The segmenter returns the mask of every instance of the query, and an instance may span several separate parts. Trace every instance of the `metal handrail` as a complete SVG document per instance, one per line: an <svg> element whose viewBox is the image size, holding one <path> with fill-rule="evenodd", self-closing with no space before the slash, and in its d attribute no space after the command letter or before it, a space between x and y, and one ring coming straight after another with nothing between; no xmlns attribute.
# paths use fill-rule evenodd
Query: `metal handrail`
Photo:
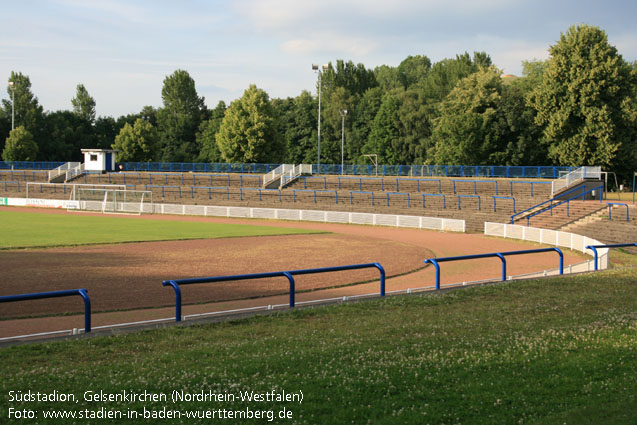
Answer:
<svg viewBox="0 0 637 425"><path fill-rule="evenodd" d="M623 203L607 202L608 208L608 216L610 221L612 221L612 213L611 215L612 206L624 206L626 209L626 221L628 222L630 221L629 214L629 208L627 204Z"/></svg>
<svg viewBox="0 0 637 425"><path fill-rule="evenodd" d="M554 198L544 201L525 210L515 214L511 216L511 224L514 224L515 217L530 211L538 208L546 204L551 204L551 210L565 202L573 200L581 196L584 197L588 193L601 188L603 191L603 186L598 186L566 200L560 200L560 202L553 207L552 203L557 200ZM570 190L560 195L562 196L567 195L574 192L578 190L585 190L585 186L581 186ZM524 218L529 218L543 212L547 210L542 208L542 210L530 216ZM600 201L601 203L601 196Z"/></svg>
<svg viewBox="0 0 637 425"><path fill-rule="evenodd" d="M277 277L287 277L289 284L289 308L295 307L295 286L294 275L315 274L319 273L354 270L366 268L377 268L380 273L380 297L385 296L385 269L378 263L366 263L353 265L297 270L237 275L171 280L163 281L162 286L170 286L174 289L176 298L175 309L175 317L177 322L181 321L182 317L182 301L180 285L210 283L232 281L257 279Z"/></svg>
<svg viewBox="0 0 637 425"><path fill-rule="evenodd" d="M65 297L78 295L82 297L84 304L85 327L84 329L85 333L91 332L91 304L90 299L87 293L87 289L75 289L71 290L66 290L47 292L24 294L4 296L0 296L0 303L7 302L13 302L29 300Z"/></svg>
<svg viewBox="0 0 637 425"><path fill-rule="evenodd" d="M506 281L506 256L521 255L526 254L548 252L554 251L558 253L560 257L559 271L561 276L563 274L564 266L564 259L562 251L556 247L549 248L544 248L529 250L514 251L494 253L480 254L461 256L447 257L427 259L423 262L426 264L433 264L436 270L436 290L440 290L440 269L439 262L447 262L463 260L495 257L500 258L502 265L502 281Z"/></svg>
<svg viewBox="0 0 637 425"><path fill-rule="evenodd" d="M598 269L598 253L597 248L605 248L628 247L633 247L633 246L637 247L637 243L623 243L621 244L598 245L590 245L586 246L586 249L590 249L593 251L594 257L594 270L597 271Z"/></svg>

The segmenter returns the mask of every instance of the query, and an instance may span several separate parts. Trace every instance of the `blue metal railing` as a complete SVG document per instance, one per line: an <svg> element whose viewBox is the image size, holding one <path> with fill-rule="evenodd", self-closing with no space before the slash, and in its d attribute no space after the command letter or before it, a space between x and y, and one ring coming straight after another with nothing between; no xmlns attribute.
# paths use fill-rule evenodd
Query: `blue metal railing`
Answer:
<svg viewBox="0 0 637 425"><path fill-rule="evenodd" d="M473 183L474 185L474 195L477 195L477 184L480 183L494 183L495 185L496 195L498 195L498 182L494 180L493 181L487 180L452 180L453 184L453 193L456 194L456 183Z"/></svg>
<svg viewBox="0 0 637 425"><path fill-rule="evenodd" d="M549 206L526 217L528 226L530 218L545 212L549 210L552 216L552 210L557 207L563 204L563 203L567 203L567 210L571 200L575 200L581 196L583 201L585 199L585 195L596 190L601 189L603 192L603 186L598 186L592 189L586 190L586 186L581 186L570 190L560 195L562 196L570 194L580 190L582 190L582 193L574 196L565 200L563 199L557 199L553 198L546 201L542 202L523 211L517 213L511 216L511 224L514 224L515 217L548 204ZM600 203L602 200L602 196L600 196ZM557 204L552 204L557 201Z"/></svg>
<svg viewBox="0 0 637 425"><path fill-rule="evenodd" d="M400 187L399 189L400 181L409 182L417 182L417 192L420 192L420 183L423 182L437 182L438 184L439 193L442 193L441 186L441 180L439 179L413 179L401 178L397 178L396 181L396 192L400 192Z"/></svg>
<svg viewBox="0 0 637 425"><path fill-rule="evenodd" d="M478 200L478 209L480 212L481 208L481 199L479 195L456 195L458 200L458 209L461 210L461 199L464 198L477 198Z"/></svg>
<svg viewBox="0 0 637 425"><path fill-rule="evenodd" d="M157 188L157 189L161 188L161 196L165 198L165 190L168 189L176 189L180 200L182 196L181 186L171 186L147 185L149 184L145 185L145 190L149 192L149 188Z"/></svg>
<svg viewBox="0 0 637 425"><path fill-rule="evenodd" d="M1 183L5 184L4 185L4 190L7 191L8 189L8 185L10 184L15 185L17 186L17 190L20 191L20 182L18 181L2 181Z"/></svg>
<svg viewBox="0 0 637 425"><path fill-rule="evenodd" d="M612 211L612 206L624 206L626 209L626 221L628 222L630 221L629 214L629 208L627 204L623 203L607 202L608 208L608 217L611 222L612 220L612 216L611 209Z"/></svg>
<svg viewBox="0 0 637 425"><path fill-rule="evenodd" d="M313 164L313 174L339 174L372 176L376 174L386 176L432 177L436 176L447 177L537 178L557 179L561 171L570 172L578 167L548 166L495 166L457 165L382 165L378 167L371 165L349 165L323 164L319 165ZM124 171L165 172L197 172L266 174L282 164L244 163L168 163L146 162L123 162L122 166ZM66 162L32 162L18 161L10 162L0 161L0 169L12 169L51 170Z"/></svg>
<svg viewBox="0 0 637 425"><path fill-rule="evenodd" d="M370 178L354 177L338 177L338 188L340 191L341 187L341 181L344 180L358 180L359 182L359 190L363 190L362 188L362 184L363 180L372 181L380 181L381 185L381 191L384 191L384 179L382 178L368 177Z"/></svg>
<svg viewBox="0 0 637 425"><path fill-rule="evenodd" d="M586 249L590 249L593 251L594 255L594 270L597 271L598 269L598 253L597 249L600 248L606 248L629 247L637 247L637 243L622 243L624 244L620 244L598 245L590 245L586 246Z"/></svg>
<svg viewBox="0 0 637 425"><path fill-rule="evenodd" d="M314 203L317 203L317 193L333 193L335 197L335 203L338 204L338 192L335 190L315 190L307 189L309 190L301 189L292 189L293 198L293 202L296 202L296 193L299 192L304 193L302 192L313 193L313 199Z"/></svg>
<svg viewBox="0 0 637 425"><path fill-rule="evenodd" d="M514 184L529 184L530 186L530 194L532 198L534 195L534 185L540 184L541 185L550 185L553 183L551 182L542 182L522 181L510 181L510 192L511 196L514 196Z"/></svg>
<svg viewBox="0 0 637 425"><path fill-rule="evenodd" d="M171 286L174 290L176 299L175 308L175 316L177 322L181 321L182 315L182 301L180 285L209 283L233 281L280 277L287 277L289 284L289 308L295 307L295 282L293 276L297 275L314 274L331 272L357 270L367 268L377 268L380 273L380 297L385 296L385 269L378 263L367 263L352 265L298 270L273 272L223 276L173 280L167 280L162 282L162 286Z"/></svg>
<svg viewBox="0 0 637 425"><path fill-rule="evenodd" d="M85 321L84 329L85 333L91 332L91 304L90 299L87 293L87 289L75 289L71 290L65 290L48 292L14 295L4 296L0 296L0 303L7 302L13 302L29 300L43 299L65 297L78 295L82 297L84 304L84 323Z"/></svg>
<svg viewBox="0 0 637 425"><path fill-rule="evenodd" d="M353 195L354 193L359 194L367 194L371 195L371 202L373 207L374 205L374 192L362 191L350 191L350 205L354 204L353 203Z"/></svg>
<svg viewBox="0 0 637 425"><path fill-rule="evenodd" d="M225 191L226 195L226 199L229 200L230 198L230 194L229 187L216 187L210 186L212 187L200 186L191 186L191 199L194 199L194 196L195 190L199 191L199 189L203 189L208 190L208 195L210 200L211 199L212 191Z"/></svg>
<svg viewBox="0 0 637 425"><path fill-rule="evenodd" d="M435 280L436 290L440 290L440 262L447 262L464 260L496 257L501 259L502 265L501 281L506 281L507 272L506 257L510 256L537 253L550 252L557 252L560 258L559 269L560 275L563 275L564 265L563 252L558 248L553 247L549 248L544 248L529 250L514 251L494 253L468 255L464 256L445 257L439 258L427 259L423 262L426 264L433 264L436 270L436 276Z"/></svg>
<svg viewBox="0 0 637 425"><path fill-rule="evenodd" d="M548 209L550 212L551 217L554 209L565 203L567 204L567 217L570 217L570 201L577 199L581 196L583 201L585 199L585 195L594 191L598 190L603 191L603 185L601 185L596 187L589 190L585 190L585 186L581 186L580 188L576 188L572 190L573 192L582 189L582 194L563 200L554 205L552 203ZM533 213L526 217L527 223L527 228L530 224L530 219L547 211L545 208L544 210ZM602 200L602 196L600 196L600 204ZM565 193L572 192L570 191Z"/></svg>
<svg viewBox="0 0 637 425"><path fill-rule="evenodd" d="M282 193L280 189L272 189L250 188L243 188L243 187L239 189L240 195L240 200L243 200L243 191L254 191L258 192L259 197L259 201L262 201L262 192L269 193L278 193L279 201L282 202ZM316 201L316 193L315 195L315 203ZM337 202L338 204L338 199Z"/></svg>
<svg viewBox="0 0 637 425"><path fill-rule="evenodd" d="M408 207L410 207L410 195L409 193L393 192L387 192L386 195L386 200L387 206L390 206L390 196L393 195L406 196L407 198Z"/></svg>
<svg viewBox="0 0 637 425"><path fill-rule="evenodd" d="M23 161L0 161L0 169L4 169L13 170L11 169L20 170L52 170L66 163L64 162L45 162L37 161L39 162Z"/></svg>
<svg viewBox="0 0 637 425"><path fill-rule="evenodd" d="M323 189L327 189L327 181L326 177L322 176L300 176L300 177L304 182L304 189L307 189L307 180L322 180L323 182Z"/></svg>
<svg viewBox="0 0 637 425"><path fill-rule="evenodd" d="M493 207L493 211L496 212L497 212L496 205L496 200L499 199L503 199L512 200L513 204L513 212L516 213L516 201L514 197L504 196L493 196L493 202L494 200Z"/></svg>
<svg viewBox="0 0 637 425"><path fill-rule="evenodd" d="M426 201L425 201L427 196L436 197L442 197L443 201L443 208L446 209L446 198L445 194L429 194L425 193L423 194L422 195L422 202L423 208L427 207L426 206Z"/></svg>

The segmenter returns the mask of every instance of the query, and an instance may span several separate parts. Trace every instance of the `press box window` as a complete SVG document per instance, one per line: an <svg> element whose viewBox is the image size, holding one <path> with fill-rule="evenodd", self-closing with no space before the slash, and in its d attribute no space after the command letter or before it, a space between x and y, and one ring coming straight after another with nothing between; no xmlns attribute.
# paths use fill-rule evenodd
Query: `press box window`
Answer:
<svg viewBox="0 0 637 425"><path fill-rule="evenodd" d="M98 159L98 155L91 154L90 157L90 161L97 161Z"/></svg>

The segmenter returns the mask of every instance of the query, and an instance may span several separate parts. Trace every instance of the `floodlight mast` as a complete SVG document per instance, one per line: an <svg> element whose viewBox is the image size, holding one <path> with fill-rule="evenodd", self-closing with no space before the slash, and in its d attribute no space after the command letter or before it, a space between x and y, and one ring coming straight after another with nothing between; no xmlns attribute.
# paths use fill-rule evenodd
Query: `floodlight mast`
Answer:
<svg viewBox="0 0 637 425"><path fill-rule="evenodd" d="M329 64L322 65L322 70L320 69L318 64L312 64L312 69L318 72L318 133L318 173L320 173L321 163L321 85L322 87L321 80L322 72L326 72L329 68Z"/></svg>
<svg viewBox="0 0 637 425"><path fill-rule="evenodd" d="M338 112L340 113L342 120L342 134L341 153L341 175L344 174L344 124L345 118L348 112L346 109Z"/></svg>
<svg viewBox="0 0 637 425"><path fill-rule="evenodd" d="M12 113L11 130L13 131L15 128L15 87L16 85L14 81L9 81L9 86L11 87L12 91Z"/></svg>

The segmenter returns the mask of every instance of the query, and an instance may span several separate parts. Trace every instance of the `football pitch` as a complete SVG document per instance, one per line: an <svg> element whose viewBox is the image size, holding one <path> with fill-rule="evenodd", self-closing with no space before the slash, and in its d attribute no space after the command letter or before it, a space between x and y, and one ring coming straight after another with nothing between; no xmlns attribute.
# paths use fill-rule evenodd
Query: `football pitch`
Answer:
<svg viewBox="0 0 637 425"><path fill-rule="evenodd" d="M101 216L82 214L51 214L39 212L0 211L1 228L0 249L9 249L68 246L133 242L203 239L319 233L304 229L194 221L157 220L128 216Z"/></svg>

